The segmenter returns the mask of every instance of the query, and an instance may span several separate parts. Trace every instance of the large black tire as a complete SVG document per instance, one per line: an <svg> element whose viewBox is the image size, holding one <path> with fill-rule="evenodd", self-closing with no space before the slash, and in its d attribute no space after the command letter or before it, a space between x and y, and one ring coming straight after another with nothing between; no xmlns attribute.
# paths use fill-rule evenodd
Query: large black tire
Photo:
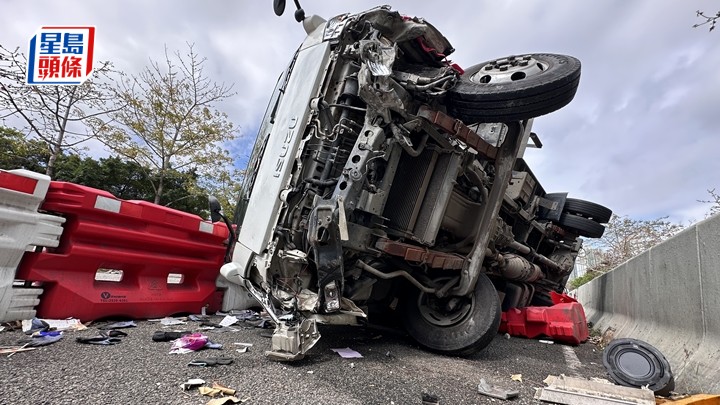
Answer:
<svg viewBox="0 0 720 405"><path fill-rule="evenodd" d="M560 226L580 236L591 238L600 238L604 234L605 228L604 226L590 219L566 213L563 213L560 218L559 223Z"/></svg>
<svg viewBox="0 0 720 405"><path fill-rule="evenodd" d="M607 223L611 219L612 211L608 208L593 202L578 199L568 198L567 197L563 210L565 212L589 218L599 223Z"/></svg>
<svg viewBox="0 0 720 405"><path fill-rule="evenodd" d="M510 57L483 63L468 68L454 87L447 92L447 104L449 113L467 124L479 122L509 122L533 118L556 111L571 102L576 93L580 77L581 65L579 60L571 56L552 54L532 54L514 57ZM527 61L531 65L521 66Z"/></svg>
<svg viewBox="0 0 720 405"><path fill-rule="evenodd" d="M486 347L493 339L497 333L501 318L501 304L494 286L486 275L480 274L477 284L472 296L465 305L472 305L464 316L454 323L442 326L428 320L421 303L427 298L436 299L418 291L401 302L399 307L405 329L423 347L445 354L465 356L476 352Z"/></svg>

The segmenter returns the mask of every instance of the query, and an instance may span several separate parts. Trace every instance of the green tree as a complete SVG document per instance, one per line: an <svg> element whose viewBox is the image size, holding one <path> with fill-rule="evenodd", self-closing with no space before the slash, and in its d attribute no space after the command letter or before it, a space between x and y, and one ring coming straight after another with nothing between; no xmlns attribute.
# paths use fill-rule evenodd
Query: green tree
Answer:
<svg viewBox="0 0 720 405"><path fill-rule="evenodd" d="M17 118L25 124L24 130L31 136L45 143L48 153L45 172L52 177L56 160L65 150L74 148L95 136L86 125L91 119L95 122L105 122L108 113L114 110L107 107L111 94L112 71L110 62L102 62L95 68L92 76L82 84L75 86L61 85L29 86L25 83L27 74L27 58L17 48L12 51L0 45L0 118L13 117ZM122 103L115 103L114 109L122 108Z"/></svg>
<svg viewBox="0 0 720 405"><path fill-rule="evenodd" d="M46 171L46 164L50 154L43 142L35 139L27 140L25 136L16 129L4 127L0 127L0 168L8 170L15 169L24 169L42 173Z"/></svg>
<svg viewBox="0 0 720 405"><path fill-rule="evenodd" d="M212 167L232 167L232 160L222 144L236 138L235 128L226 115L215 107L218 103L232 96L231 86L217 83L208 78L204 71L205 59L198 56L192 45L188 45L188 54L183 56L178 51L171 55L166 51L163 64L153 61L139 75L126 77L119 84L115 91L115 98L124 108L116 107L112 115L113 123L94 121L93 129L101 135L101 140L114 152L135 162L145 169L154 191L154 203L163 201L171 171L188 174L190 170L201 177L215 177Z"/></svg>

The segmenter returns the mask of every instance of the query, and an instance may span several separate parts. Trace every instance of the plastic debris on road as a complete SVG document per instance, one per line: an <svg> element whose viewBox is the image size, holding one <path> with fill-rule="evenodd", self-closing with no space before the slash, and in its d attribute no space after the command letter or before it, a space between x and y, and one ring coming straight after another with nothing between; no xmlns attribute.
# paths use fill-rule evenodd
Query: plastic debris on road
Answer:
<svg viewBox="0 0 720 405"><path fill-rule="evenodd" d="M505 400L511 399L516 397L520 394L518 390L506 390L492 385L488 383L485 379L481 379L478 385L478 393L494 398Z"/></svg>
<svg viewBox="0 0 720 405"><path fill-rule="evenodd" d="M166 318L159 319L159 322L164 326L170 326L183 325L187 324L187 323L184 318L164 317Z"/></svg>
<svg viewBox="0 0 720 405"><path fill-rule="evenodd" d="M655 398L652 391L645 389L633 388L612 384L602 383L578 378L568 377L563 375L557 376L550 375L543 381L548 386L537 390L534 399L554 403L570 405L589 403L597 405L616 405L621 404L644 405L655 405Z"/></svg>
<svg viewBox="0 0 720 405"><path fill-rule="evenodd" d="M54 330L59 331L80 331L88 328L80 322L80 320L73 318L59 320L34 318L31 320L22 320L22 329L24 333L29 334L40 331Z"/></svg>
<svg viewBox="0 0 720 405"><path fill-rule="evenodd" d="M62 331L41 331L33 334L32 339L26 343L24 347L37 347L46 346L57 342L63 338Z"/></svg>
<svg viewBox="0 0 720 405"><path fill-rule="evenodd" d="M522 384L522 374L515 374L511 375L511 380L521 382Z"/></svg>
<svg viewBox="0 0 720 405"><path fill-rule="evenodd" d="M438 405L439 401L438 397L432 394L426 393L422 392L424 393L421 393L421 400L423 405Z"/></svg>
<svg viewBox="0 0 720 405"><path fill-rule="evenodd" d="M181 388L186 391L192 389L192 388L201 386L205 384L205 380L199 379L190 379L180 385Z"/></svg>
<svg viewBox="0 0 720 405"><path fill-rule="evenodd" d="M118 322L98 327L98 329L104 330L119 329L128 328L132 328L137 327L136 323L133 321L121 321L123 322Z"/></svg>
<svg viewBox="0 0 720 405"><path fill-rule="evenodd" d="M169 354L182 354L192 352L203 348L208 342L208 337L205 335L197 333L193 333L188 335L185 335L175 340Z"/></svg>
<svg viewBox="0 0 720 405"><path fill-rule="evenodd" d="M676 386L670 363L658 349L646 342L637 339L623 338L614 340L603 350L603 363L611 380L617 384L629 387L647 387L659 396L669 396Z"/></svg>
<svg viewBox="0 0 720 405"><path fill-rule="evenodd" d="M213 358L209 358L195 359L188 363L188 366L209 367L220 365L229 365L233 363L234 359L227 357L215 357Z"/></svg>
<svg viewBox="0 0 720 405"><path fill-rule="evenodd" d="M358 352L349 348L338 348L336 349L330 349L334 352L338 354L343 358L362 358L363 356Z"/></svg>
<svg viewBox="0 0 720 405"><path fill-rule="evenodd" d="M239 346L241 346L235 350L240 353L245 353L247 352L249 348L253 346L253 344L249 343L241 343L237 342L233 344Z"/></svg>
<svg viewBox="0 0 720 405"><path fill-rule="evenodd" d="M225 327L231 326L239 321L235 316L227 315L221 320L219 324L220 326Z"/></svg>

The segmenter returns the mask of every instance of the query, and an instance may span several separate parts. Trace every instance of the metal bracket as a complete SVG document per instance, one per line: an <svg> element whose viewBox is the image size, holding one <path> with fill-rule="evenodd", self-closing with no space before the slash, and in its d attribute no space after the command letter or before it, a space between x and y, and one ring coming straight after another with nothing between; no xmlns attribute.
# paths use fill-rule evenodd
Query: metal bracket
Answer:
<svg viewBox="0 0 720 405"><path fill-rule="evenodd" d="M308 221L308 231L307 235L308 241L313 250L318 279L318 287L321 292L321 303L326 313L334 312L340 310L340 302L343 286L343 254L341 242L338 206L336 199L320 200L310 213Z"/></svg>

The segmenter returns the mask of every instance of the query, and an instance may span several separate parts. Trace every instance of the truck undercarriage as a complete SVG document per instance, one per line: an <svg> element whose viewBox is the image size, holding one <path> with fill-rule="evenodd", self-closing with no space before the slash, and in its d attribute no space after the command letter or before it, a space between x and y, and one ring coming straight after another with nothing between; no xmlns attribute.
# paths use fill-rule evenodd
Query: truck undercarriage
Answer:
<svg viewBox="0 0 720 405"><path fill-rule="evenodd" d="M550 54L517 55L480 64L464 70L446 60L453 48L444 36L423 19L403 16L385 6L358 14L338 16L326 22L315 16L303 19L309 35L278 82L254 146L236 216L240 231L231 262L222 267L223 277L248 289L277 324L268 356L281 361L301 359L320 337L316 323L357 324L370 316L395 311L410 335L426 348L450 354L469 354L487 346L497 331L501 309L550 304L549 292L563 290L583 240L578 236L600 237L611 211L588 201L569 199L565 193L547 194L521 157L528 143L542 147L532 128L533 118L560 109L574 98L580 75L580 63L573 57Z"/></svg>

